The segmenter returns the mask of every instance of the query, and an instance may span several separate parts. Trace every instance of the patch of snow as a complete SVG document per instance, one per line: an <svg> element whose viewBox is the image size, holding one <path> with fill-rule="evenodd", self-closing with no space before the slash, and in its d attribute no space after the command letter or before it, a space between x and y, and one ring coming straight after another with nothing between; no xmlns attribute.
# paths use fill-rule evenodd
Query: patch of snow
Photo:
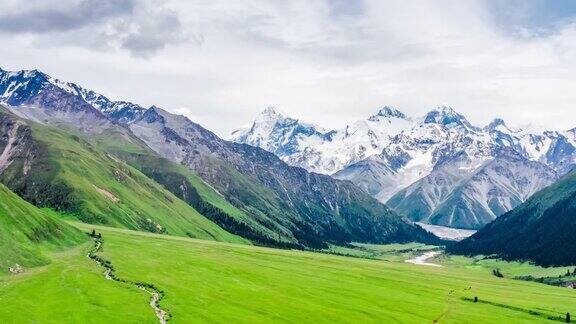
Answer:
<svg viewBox="0 0 576 324"><path fill-rule="evenodd" d="M431 259L441 254L441 252L439 251L428 251L430 252L426 252L421 255L420 255L408 260L405 260L405 262L410 263L417 265L431 266L436 267L442 267L442 265L433 263L427 262L427 260Z"/></svg>
<svg viewBox="0 0 576 324"><path fill-rule="evenodd" d="M462 240L476 233L476 230L461 229L442 226L436 225L427 224L418 222L414 223L420 226L420 227L442 239L457 241Z"/></svg>

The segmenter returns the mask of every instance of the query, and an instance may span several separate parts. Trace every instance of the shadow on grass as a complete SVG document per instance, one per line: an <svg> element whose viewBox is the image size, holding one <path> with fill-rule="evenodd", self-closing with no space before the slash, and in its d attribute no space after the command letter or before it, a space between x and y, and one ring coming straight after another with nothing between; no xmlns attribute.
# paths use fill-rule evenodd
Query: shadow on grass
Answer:
<svg viewBox="0 0 576 324"><path fill-rule="evenodd" d="M478 303L487 304L493 306L512 310L525 313L534 316L550 320L562 322L566 322L565 316L561 315L556 315L546 314L545 312L513 306L505 304L490 301L479 299L465 297L461 297L462 300L474 303Z"/></svg>

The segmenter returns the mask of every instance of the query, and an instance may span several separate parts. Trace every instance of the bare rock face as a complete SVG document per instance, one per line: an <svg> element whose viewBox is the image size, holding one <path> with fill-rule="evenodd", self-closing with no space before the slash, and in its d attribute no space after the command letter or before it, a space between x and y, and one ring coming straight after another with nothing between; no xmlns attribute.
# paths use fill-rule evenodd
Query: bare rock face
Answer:
<svg viewBox="0 0 576 324"><path fill-rule="evenodd" d="M22 122L5 114L0 114L0 174L2 174L10 165L16 161L22 162L22 175L25 176L30 172L31 165L36 155L36 149L31 136L31 131L29 127ZM6 113L6 109L0 106L0 113L3 108Z"/></svg>

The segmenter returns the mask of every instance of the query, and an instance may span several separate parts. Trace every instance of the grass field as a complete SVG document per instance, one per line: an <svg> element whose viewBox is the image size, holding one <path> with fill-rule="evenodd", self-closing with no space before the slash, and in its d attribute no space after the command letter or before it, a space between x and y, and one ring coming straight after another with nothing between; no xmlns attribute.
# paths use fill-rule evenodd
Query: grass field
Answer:
<svg viewBox="0 0 576 324"><path fill-rule="evenodd" d="M547 268L539 266L526 262L513 262L490 258L486 258L482 256L468 257L453 255L443 255L433 260L433 261L448 267L457 268L461 268L473 270L483 271L495 269L499 269L504 276L512 278L514 277L530 275L536 277L551 277L565 274L568 270L572 271L576 270L574 266L566 267L549 267Z"/></svg>
<svg viewBox="0 0 576 324"><path fill-rule="evenodd" d="M468 268L461 259L459 265L450 265L440 268L412 265L399 260L390 261L355 258L309 252L281 250L152 234L119 229L98 227L104 238L102 257L112 262L116 276L128 280L152 283L166 294L159 304L171 314L171 323L216 322L324 322L430 323L436 320L441 323L495 323L554 322L546 318L576 312L576 296L572 290L516 280L495 278L489 271ZM85 256L90 247L86 245L54 256L51 264L21 275L0 277L0 317L7 322L125 322L152 323L157 321L148 303L150 296L132 286L106 280L102 277L102 270ZM389 246L380 248L388 254L393 250L408 250L415 246ZM92 225L78 225L84 230L90 230ZM480 300L476 303L466 300L475 296Z"/></svg>
<svg viewBox="0 0 576 324"><path fill-rule="evenodd" d="M348 256L352 257L373 259L389 261L403 261L423 252L433 250L439 249L439 247L420 243L394 244L379 245L373 244L368 244L354 243L347 247L331 245L328 249L320 251L321 252L343 256Z"/></svg>

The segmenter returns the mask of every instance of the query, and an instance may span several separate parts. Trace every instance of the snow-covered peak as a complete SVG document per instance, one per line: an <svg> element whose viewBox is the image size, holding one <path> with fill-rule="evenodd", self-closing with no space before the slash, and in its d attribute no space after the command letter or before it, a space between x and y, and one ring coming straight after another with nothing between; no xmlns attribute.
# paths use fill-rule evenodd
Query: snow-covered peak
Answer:
<svg viewBox="0 0 576 324"><path fill-rule="evenodd" d="M0 75L0 101L1 101L10 105L19 105L29 97L38 94L48 82L48 76L36 70L8 71L1 70Z"/></svg>
<svg viewBox="0 0 576 324"><path fill-rule="evenodd" d="M21 80L31 79L34 78L39 78L46 79L50 77L47 75L37 70L29 70L13 71L9 71L1 69L0 70L0 75L2 79L14 78L18 77Z"/></svg>
<svg viewBox="0 0 576 324"><path fill-rule="evenodd" d="M43 78L49 78L49 76L40 71L36 69L32 69L34 70L24 70L16 72L17 73L21 72L23 77L28 78L42 77Z"/></svg>
<svg viewBox="0 0 576 324"><path fill-rule="evenodd" d="M567 131L566 132L567 137L574 143L576 143L576 128L574 128Z"/></svg>
<svg viewBox="0 0 576 324"><path fill-rule="evenodd" d="M251 124L232 133L231 140L260 147L274 153L290 164L303 167L310 171L327 174L332 174L350 164L381 152L384 147L390 143L391 137L408 128L413 127L413 121L399 110L385 105L374 115L367 119L355 121L340 129L327 131L313 124L303 122L297 119L289 117L274 107L269 107L257 116Z"/></svg>
<svg viewBox="0 0 576 324"><path fill-rule="evenodd" d="M499 118L496 118L491 122L485 127L484 126L484 131L486 131L490 133L499 133L508 135L512 135L516 134L520 132L520 130L517 130L508 126L503 119Z"/></svg>
<svg viewBox="0 0 576 324"><path fill-rule="evenodd" d="M369 118L370 121L375 121L379 119L380 117L391 118L407 119L406 115L400 111L392 107L386 106L382 107L377 113Z"/></svg>
<svg viewBox="0 0 576 324"><path fill-rule="evenodd" d="M257 118L257 120L275 120L287 118L288 117L277 108L277 107L273 106L269 106L261 112Z"/></svg>
<svg viewBox="0 0 576 324"><path fill-rule="evenodd" d="M55 94L61 91L67 94L78 98L113 119L122 123L129 123L142 114L145 109L138 105L129 102L121 101L112 101L100 94L91 90L83 88L73 83L60 80L37 70L7 71L0 69L0 101L15 107L25 105L31 100L41 93L50 92Z"/></svg>
<svg viewBox="0 0 576 324"><path fill-rule="evenodd" d="M470 129L474 128L467 120L464 116L458 113L452 108L448 106L441 106L432 110L425 115L423 119L423 123L437 124L442 125L449 127L461 126Z"/></svg>
<svg viewBox="0 0 576 324"><path fill-rule="evenodd" d="M263 111L247 126L232 132L230 140L263 148L280 156L293 154L301 149L301 146L307 146L301 142L321 142L325 140L326 135L323 129L315 125L301 122L297 119L289 117L285 114L281 112L275 107L269 106Z"/></svg>

